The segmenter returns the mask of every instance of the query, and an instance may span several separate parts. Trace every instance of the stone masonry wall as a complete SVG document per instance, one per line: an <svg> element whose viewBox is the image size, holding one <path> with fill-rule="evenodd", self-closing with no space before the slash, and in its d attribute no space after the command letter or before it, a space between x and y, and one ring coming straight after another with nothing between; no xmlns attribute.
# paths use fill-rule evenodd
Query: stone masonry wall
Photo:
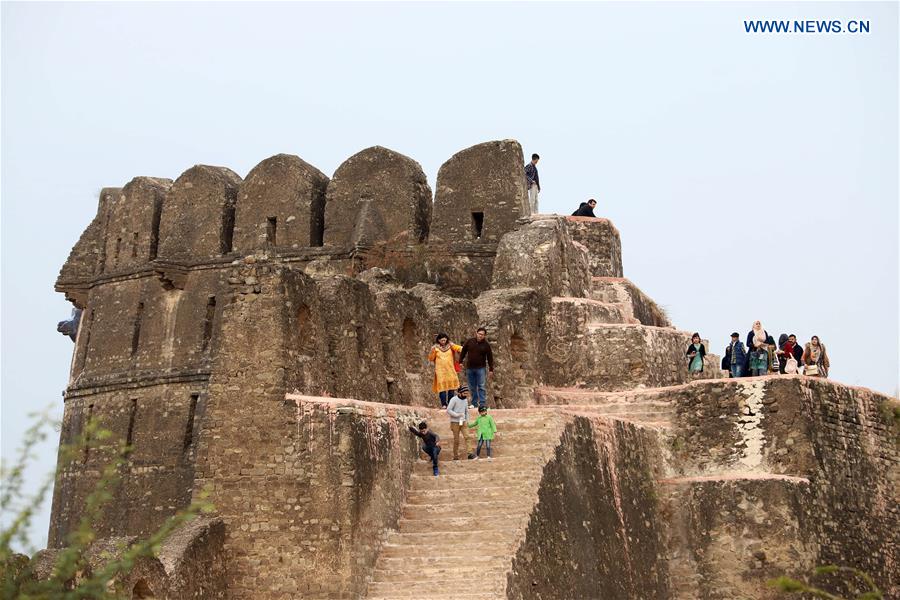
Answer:
<svg viewBox="0 0 900 600"><path fill-rule="evenodd" d="M621 244L619 232L609 220L600 218L580 217L565 217L567 227L573 239L589 250L588 257L592 277L623 277L623 271L621 253Z"/></svg>
<svg viewBox="0 0 900 600"><path fill-rule="evenodd" d="M190 502L193 486L194 460L197 438L197 424L203 417L205 406L205 380L118 389L107 392L84 392L67 397L60 438L60 444L74 443L89 418L95 418L102 428L111 431L112 437L100 447L86 451L59 474L54 490L52 513L48 544L51 548L65 545L68 533L78 524L86 497L93 491L102 470L111 458L114 445L127 441L133 448L121 473L121 483L113 489L113 498L93 527L99 536L146 536L153 532L170 516Z"/></svg>
<svg viewBox="0 0 900 600"><path fill-rule="evenodd" d="M854 566L870 574L890 598L900 592L896 566L900 549L900 511L897 506L897 483L900 479L900 456L893 400L872 391L799 376L775 376L745 380L726 380L674 390L672 396L677 405L677 434L672 443L672 463L677 471L688 476L714 472L766 472L809 479L810 484L809 503L802 508L806 515L805 527L812 531L818 549L818 563Z"/></svg>
<svg viewBox="0 0 900 600"><path fill-rule="evenodd" d="M576 323L553 320L555 313L550 313L546 319L545 332L548 337L545 354L542 358L542 367L548 385L561 386L581 385L604 391L625 390L639 386L654 387L680 384L690 380L685 357L685 351L690 341L690 333L667 328L648 327L643 325L597 324L585 330L575 330ZM704 379L721 377L716 356L708 354L705 362Z"/></svg>
<svg viewBox="0 0 900 600"><path fill-rule="evenodd" d="M627 598L669 598L669 584L655 502L655 470L660 463L653 435L629 424L588 417L579 417L565 429L554 459L545 467L537 505L532 515L525 538L516 555L508 579L507 597L515 599Z"/></svg>

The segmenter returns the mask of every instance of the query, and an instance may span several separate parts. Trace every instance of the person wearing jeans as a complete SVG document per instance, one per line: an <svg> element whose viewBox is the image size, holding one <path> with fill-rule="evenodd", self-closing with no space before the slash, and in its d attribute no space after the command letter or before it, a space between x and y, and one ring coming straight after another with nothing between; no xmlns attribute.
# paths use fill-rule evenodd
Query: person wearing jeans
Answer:
<svg viewBox="0 0 900 600"><path fill-rule="evenodd" d="M479 459L482 446L485 446L488 460L492 460L492 452L491 443L497 431L497 426L492 416L487 414L488 408L482 405L479 409L479 416L473 423L469 424L469 428L477 428L478 441L474 461Z"/></svg>
<svg viewBox="0 0 900 600"><path fill-rule="evenodd" d="M438 457L441 450L439 437L435 432L430 431L426 422L424 421L419 423L417 430L411 426L407 429L422 440L423 444L421 450L430 457L433 467L433 473L436 478L439 474Z"/></svg>
<svg viewBox="0 0 900 600"><path fill-rule="evenodd" d="M739 378L743 376L743 370L746 352L742 342L740 340L740 335L736 332L731 333L731 342L729 346L726 350L726 355L730 360L730 373L732 378Z"/></svg>
<svg viewBox="0 0 900 600"><path fill-rule="evenodd" d="M485 327L479 327L476 332L475 337L468 340L464 343L460 352L460 360L466 367L466 376L472 399L472 406L486 406L486 386L487 378L493 375L494 365L491 347L486 338L486 331Z"/></svg>

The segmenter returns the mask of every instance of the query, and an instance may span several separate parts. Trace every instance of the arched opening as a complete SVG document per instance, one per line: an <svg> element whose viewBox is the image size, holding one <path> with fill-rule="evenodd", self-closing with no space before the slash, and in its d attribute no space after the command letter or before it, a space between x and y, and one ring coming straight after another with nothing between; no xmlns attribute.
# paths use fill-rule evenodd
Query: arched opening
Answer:
<svg viewBox="0 0 900 600"><path fill-rule="evenodd" d="M403 322L402 327L402 339L405 362L407 370L413 371L417 370L421 360L418 350L418 338L417 329L415 323L412 319L407 317Z"/></svg>
<svg viewBox="0 0 900 600"><path fill-rule="evenodd" d="M145 580L142 579L137 582L133 588L132 595L132 599L152 599L156 597L152 589Z"/></svg>

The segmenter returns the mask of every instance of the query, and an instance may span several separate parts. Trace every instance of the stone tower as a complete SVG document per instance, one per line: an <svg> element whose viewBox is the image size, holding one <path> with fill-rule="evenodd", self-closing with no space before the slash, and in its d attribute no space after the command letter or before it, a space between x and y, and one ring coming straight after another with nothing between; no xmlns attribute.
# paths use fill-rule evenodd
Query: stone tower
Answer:
<svg viewBox="0 0 900 600"><path fill-rule="evenodd" d="M74 438L91 417L133 446L121 484L97 528L102 544L149 534L206 487L217 512L170 537L156 561L145 561L128 577L136 598L398 598L426 589L437 598L768 598L765 579L829 562L858 567L872 575L887 594L898 595L898 444L888 399L870 391L797 375L723 380L716 356L707 355L704 380L689 379L683 358L690 334L673 328L655 303L623 276L619 232L608 220L527 214L521 145L505 139L459 151L440 168L434 199L419 163L387 148L369 147L343 162L331 179L298 157L281 154L262 161L243 180L228 168L198 165L172 180L144 177L101 192L98 211L64 264L55 288L83 310L67 389L61 443ZM446 461L441 478L425 477L408 424L427 418L443 437L446 460L450 437L446 414L436 408L427 353L438 330L460 342L484 324L498 365L488 395L500 432L493 461ZM48 558L77 522L105 455L95 451L60 474L54 489Z"/></svg>

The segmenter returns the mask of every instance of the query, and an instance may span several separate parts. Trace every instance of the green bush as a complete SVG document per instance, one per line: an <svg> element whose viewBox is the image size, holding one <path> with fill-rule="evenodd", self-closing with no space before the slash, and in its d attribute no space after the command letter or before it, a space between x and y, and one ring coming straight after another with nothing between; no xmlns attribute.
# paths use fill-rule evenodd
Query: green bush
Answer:
<svg viewBox="0 0 900 600"><path fill-rule="evenodd" d="M46 478L33 496L27 498L23 491L25 470L35 457L34 450L54 428L55 423L44 414L35 416L35 422L25 433L23 443L12 466L0 465L0 512L4 523L0 533L0 598L23 600L102 600L129 597L118 585L140 559L155 556L166 538L181 525L213 509L204 490L196 501L170 518L155 532L144 540L119 548L117 553L101 555L100 565L89 566L88 559L90 548L96 537L93 525L98 519L105 505L113 498L131 449L122 442L113 440L111 432L102 428L96 419L89 420L73 442L61 446L56 471ZM57 554L50 577L38 579L33 570L33 560L12 550L14 544L34 552L29 543L28 533L32 518L49 494L56 476L89 451L102 445L113 449L94 488L85 500L84 509L77 525L69 534L66 547Z"/></svg>

